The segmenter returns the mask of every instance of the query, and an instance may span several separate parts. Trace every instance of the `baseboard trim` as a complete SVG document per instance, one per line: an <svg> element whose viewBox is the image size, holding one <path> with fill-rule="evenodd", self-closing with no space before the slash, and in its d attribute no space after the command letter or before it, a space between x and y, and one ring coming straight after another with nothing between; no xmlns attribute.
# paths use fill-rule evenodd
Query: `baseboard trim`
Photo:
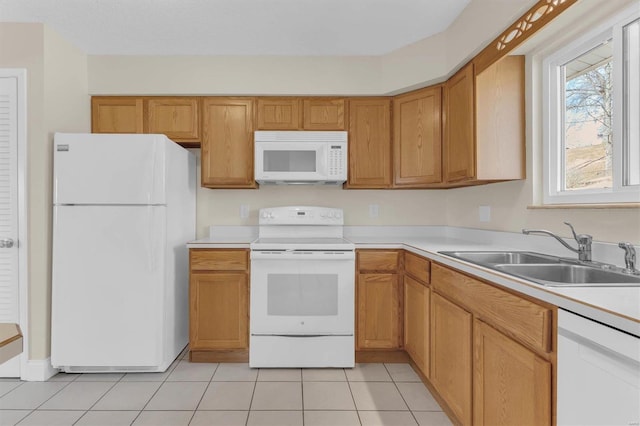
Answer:
<svg viewBox="0 0 640 426"><path fill-rule="evenodd" d="M355 358L357 363L405 363L409 362L410 356L403 350L362 350L356 351Z"/></svg>
<svg viewBox="0 0 640 426"><path fill-rule="evenodd" d="M60 371L52 366L50 357L45 359L39 360L28 360L26 363L26 370L21 372L21 379L27 381L46 381Z"/></svg>

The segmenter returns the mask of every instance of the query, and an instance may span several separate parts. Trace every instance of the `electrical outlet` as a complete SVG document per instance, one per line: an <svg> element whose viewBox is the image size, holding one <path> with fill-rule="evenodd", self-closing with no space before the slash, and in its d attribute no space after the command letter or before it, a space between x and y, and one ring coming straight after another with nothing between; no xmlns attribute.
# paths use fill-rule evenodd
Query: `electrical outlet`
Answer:
<svg viewBox="0 0 640 426"><path fill-rule="evenodd" d="M478 212L479 214L479 221L482 222L490 222L491 218L491 207L489 206L479 206Z"/></svg>
<svg viewBox="0 0 640 426"><path fill-rule="evenodd" d="M372 218L377 218L379 215L379 205L377 204L370 204L369 207L369 217Z"/></svg>
<svg viewBox="0 0 640 426"><path fill-rule="evenodd" d="M243 204L241 205L240 206L240 218L245 219L249 217L249 205Z"/></svg>

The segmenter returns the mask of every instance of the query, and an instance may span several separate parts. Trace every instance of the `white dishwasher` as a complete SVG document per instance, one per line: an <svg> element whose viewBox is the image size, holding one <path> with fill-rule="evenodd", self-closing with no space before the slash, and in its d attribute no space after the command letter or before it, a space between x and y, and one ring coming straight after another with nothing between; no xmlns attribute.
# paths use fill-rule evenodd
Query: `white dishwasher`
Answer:
<svg viewBox="0 0 640 426"><path fill-rule="evenodd" d="M564 310L559 310L558 330L557 425L640 425L640 337L629 334Z"/></svg>

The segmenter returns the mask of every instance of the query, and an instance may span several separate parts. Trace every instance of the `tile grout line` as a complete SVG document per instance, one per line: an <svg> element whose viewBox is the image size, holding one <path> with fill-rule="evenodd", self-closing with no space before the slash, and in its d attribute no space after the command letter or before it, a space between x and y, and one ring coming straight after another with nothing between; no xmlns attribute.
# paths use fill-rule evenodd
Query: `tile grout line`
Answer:
<svg viewBox="0 0 640 426"><path fill-rule="evenodd" d="M402 399L415 422L416 425L419 425L418 421L413 412L399 388L396 381L393 376L389 371L385 362L383 365L385 369L391 378L393 383L395 387ZM413 371L413 367L409 364L410 367Z"/></svg>
<svg viewBox="0 0 640 426"><path fill-rule="evenodd" d="M205 395L209 389L209 388L213 382L213 378L215 374L220 366L220 363L215 363L217 364L210 377L207 385L196 406L195 411L194 409L189 420L188 425L192 422L199 407ZM184 361L183 360L182 358L180 362Z"/></svg>
<svg viewBox="0 0 640 426"><path fill-rule="evenodd" d="M248 426L249 419L251 414L251 408L252 406L256 388L259 374L260 373L260 369L258 369L256 376L252 393L248 411L247 412L247 417L245 421L245 426Z"/></svg>
<svg viewBox="0 0 640 426"><path fill-rule="evenodd" d="M357 406L355 400L351 386L351 382L345 370L343 368L343 373L345 374L345 378L349 389L349 393L350 393L356 414L358 418L358 422L362 425L362 421L360 415L360 411Z"/></svg>

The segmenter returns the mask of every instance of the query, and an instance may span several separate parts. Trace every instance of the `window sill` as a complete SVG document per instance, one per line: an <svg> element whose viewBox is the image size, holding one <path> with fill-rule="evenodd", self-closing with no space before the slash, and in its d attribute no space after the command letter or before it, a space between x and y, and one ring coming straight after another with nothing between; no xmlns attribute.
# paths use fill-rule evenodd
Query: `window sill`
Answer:
<svg viewBox="0 0 640 426"><path fill-rule="evenodd" d="M640 203L606 203L598 204L592 203L590 204L557 204L535 205L528 205L526 209L533 209L531 210L540 209L640 209Z"/></svg>

